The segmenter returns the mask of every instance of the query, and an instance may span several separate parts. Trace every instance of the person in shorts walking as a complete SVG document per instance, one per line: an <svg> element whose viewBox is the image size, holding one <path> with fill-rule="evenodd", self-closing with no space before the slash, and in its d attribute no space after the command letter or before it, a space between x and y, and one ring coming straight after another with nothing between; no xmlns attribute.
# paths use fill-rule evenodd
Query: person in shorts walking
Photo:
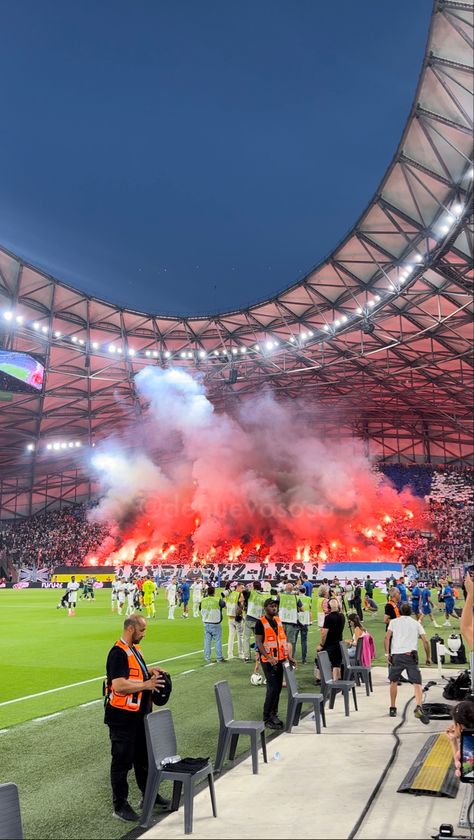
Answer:
<svg viewBox="0 0 474 840"><path fill-rule="evenodd" d="M424 648L426 657L426 664L430 665L430 650L425 631L420 623L411 617L411 607L407 601L400 606L400 616L389 622L384 642L385 646L385 654L389 662L390 698L390 716L395 717L397 713L396 702L398 685L402 672L406 670L409 681L413 684L416 703L414 713L415 717L425 724L429 724L429 718L422 710L422 676L418 664L418 644L420 637Z"/></svg>

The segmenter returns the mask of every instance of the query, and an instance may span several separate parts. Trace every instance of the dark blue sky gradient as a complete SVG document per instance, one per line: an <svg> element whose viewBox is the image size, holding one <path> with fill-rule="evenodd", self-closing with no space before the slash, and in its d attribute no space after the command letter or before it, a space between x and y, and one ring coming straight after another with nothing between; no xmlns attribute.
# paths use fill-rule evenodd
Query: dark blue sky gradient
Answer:
<svg viewBox="0 0 474 840"><path fill-rule="evenodd" d="M347 232L370 199L396 149L414 95L425 46L431 10L431 0L371 0L324 3L313 0L99 0L24 0L2 4L0 66L1 147L0 162L0 244L85 292L148 312L195 314L233 309L270 296L296 281L329 252Z"/></svg>

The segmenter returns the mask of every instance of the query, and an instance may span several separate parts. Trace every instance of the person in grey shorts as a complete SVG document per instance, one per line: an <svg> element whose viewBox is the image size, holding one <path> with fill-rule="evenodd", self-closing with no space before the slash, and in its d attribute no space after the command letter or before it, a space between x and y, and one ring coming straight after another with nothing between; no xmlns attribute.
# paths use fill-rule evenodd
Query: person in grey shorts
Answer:
<svg viewBox="0 0 474 840"><path fill-rule="evenodd" d="M422 706L422 676L418 664L418 643L421 638L426 656L426 664L430 665L430 649L425 632L421 624L411 617L411 606L406 602L400 606L400 616L389 622L384 642L385 648L385 654L389 662L390 698L390 716L395 717L397 713L396 702L398 685L402 672L406 670L409 680L413 684L416 703L414 713L415 717L425 724L429 724L429 718L424 712Z"/></svg>

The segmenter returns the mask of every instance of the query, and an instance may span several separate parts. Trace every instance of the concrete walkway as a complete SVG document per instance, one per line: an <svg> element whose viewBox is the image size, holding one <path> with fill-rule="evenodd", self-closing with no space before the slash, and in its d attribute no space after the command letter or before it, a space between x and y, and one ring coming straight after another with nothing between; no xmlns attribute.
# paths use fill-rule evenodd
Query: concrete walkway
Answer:
<svg viewBox="0 0 474 840"><path fill-rule="evenodd" d="M320 736L316 735L314 721L307 717L289 734L284 733L269 743L269 764L259 763L259 775L252 775L250 757L216 779L217 819L213 819L207 787L195 797L193 835L196 840L212 838L277 837L281 840L297 838L349 838L389 758L395 743L392 731L400 721L405 704L413 695L412 687L406 684L400 685L397 702L399 716L396 720L388 716L389 697L386 668L373 669L374 693L366 698L364 687L358 689L359 712L352 711L349 718L344 717L342 696L338 694L334 710L327 710L327 727ZM395 762L355 838L375 838L423 840L437 833L441 823L453 823L456 833L468 835L467 831L456 832L465 786L461 785L456 799L396 793L397 789L429 735L445 731L448 721L431 722L426 726L413 717L414 700L407 709L407 719L398 733L402 743ZM146 838L184 838L183 807L179 811L168 815L141 837ZM430 702L442 701L442 683L438 678L438 685L430 689L427 698ZM424 682L437 679L435 670L423 669Z"/></svg>

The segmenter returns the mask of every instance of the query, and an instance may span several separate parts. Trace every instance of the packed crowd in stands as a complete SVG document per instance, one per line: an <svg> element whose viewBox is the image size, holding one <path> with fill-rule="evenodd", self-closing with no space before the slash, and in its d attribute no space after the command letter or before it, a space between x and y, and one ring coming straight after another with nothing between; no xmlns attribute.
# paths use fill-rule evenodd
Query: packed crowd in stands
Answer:
<svg viewBox="0 0 474 840"><path fill-rule="evenodd" d="M401 517L384 526L385 533L401 544L398 558L406 564L413 563L422 569L446 571L453 566L471 562L473 557L472 528L474 508L473 503L474 471L435 470L426 466L413 466L389 465L378 471L384 473L398 490L408 485L415 494L425 498L428 504L424 522L415 529L412 523ZM60 565L80 565L91 553L96 552L109 533L108 525L88 522L87 515L88 505L78 504L59 511L41 513L20 522L0 525L0 562L6 568L6 561L18 568L52 569ZM213 563L241 562L262 562L269 553L268 545L257 546L249 539L247 544L244 540L238 549L223 541L211 551ZM322 546L311 546L311 557L271 557L272 561L309 560L314 563L317 557L326 561L348 560L342 547L323 546L325 557L320 553ZM195 559L191 536L186 541L173 546L163 546L164 550L168 549L167 562L183 564L192 563ZM141 545L134 562L146 562L139 557L148 546Z"/></svg>
<svg viewBox="0 0 474 840"><path fill-rule="evenodd" d="M42 568L51 569L59 565L80 565L90 552L98 548L108 533L108 526L87 522L86 517L87 505L78 504L66 509L36 515L12 526L2 526L0 533L0 557L7 559L17 567Z"/></svg>

